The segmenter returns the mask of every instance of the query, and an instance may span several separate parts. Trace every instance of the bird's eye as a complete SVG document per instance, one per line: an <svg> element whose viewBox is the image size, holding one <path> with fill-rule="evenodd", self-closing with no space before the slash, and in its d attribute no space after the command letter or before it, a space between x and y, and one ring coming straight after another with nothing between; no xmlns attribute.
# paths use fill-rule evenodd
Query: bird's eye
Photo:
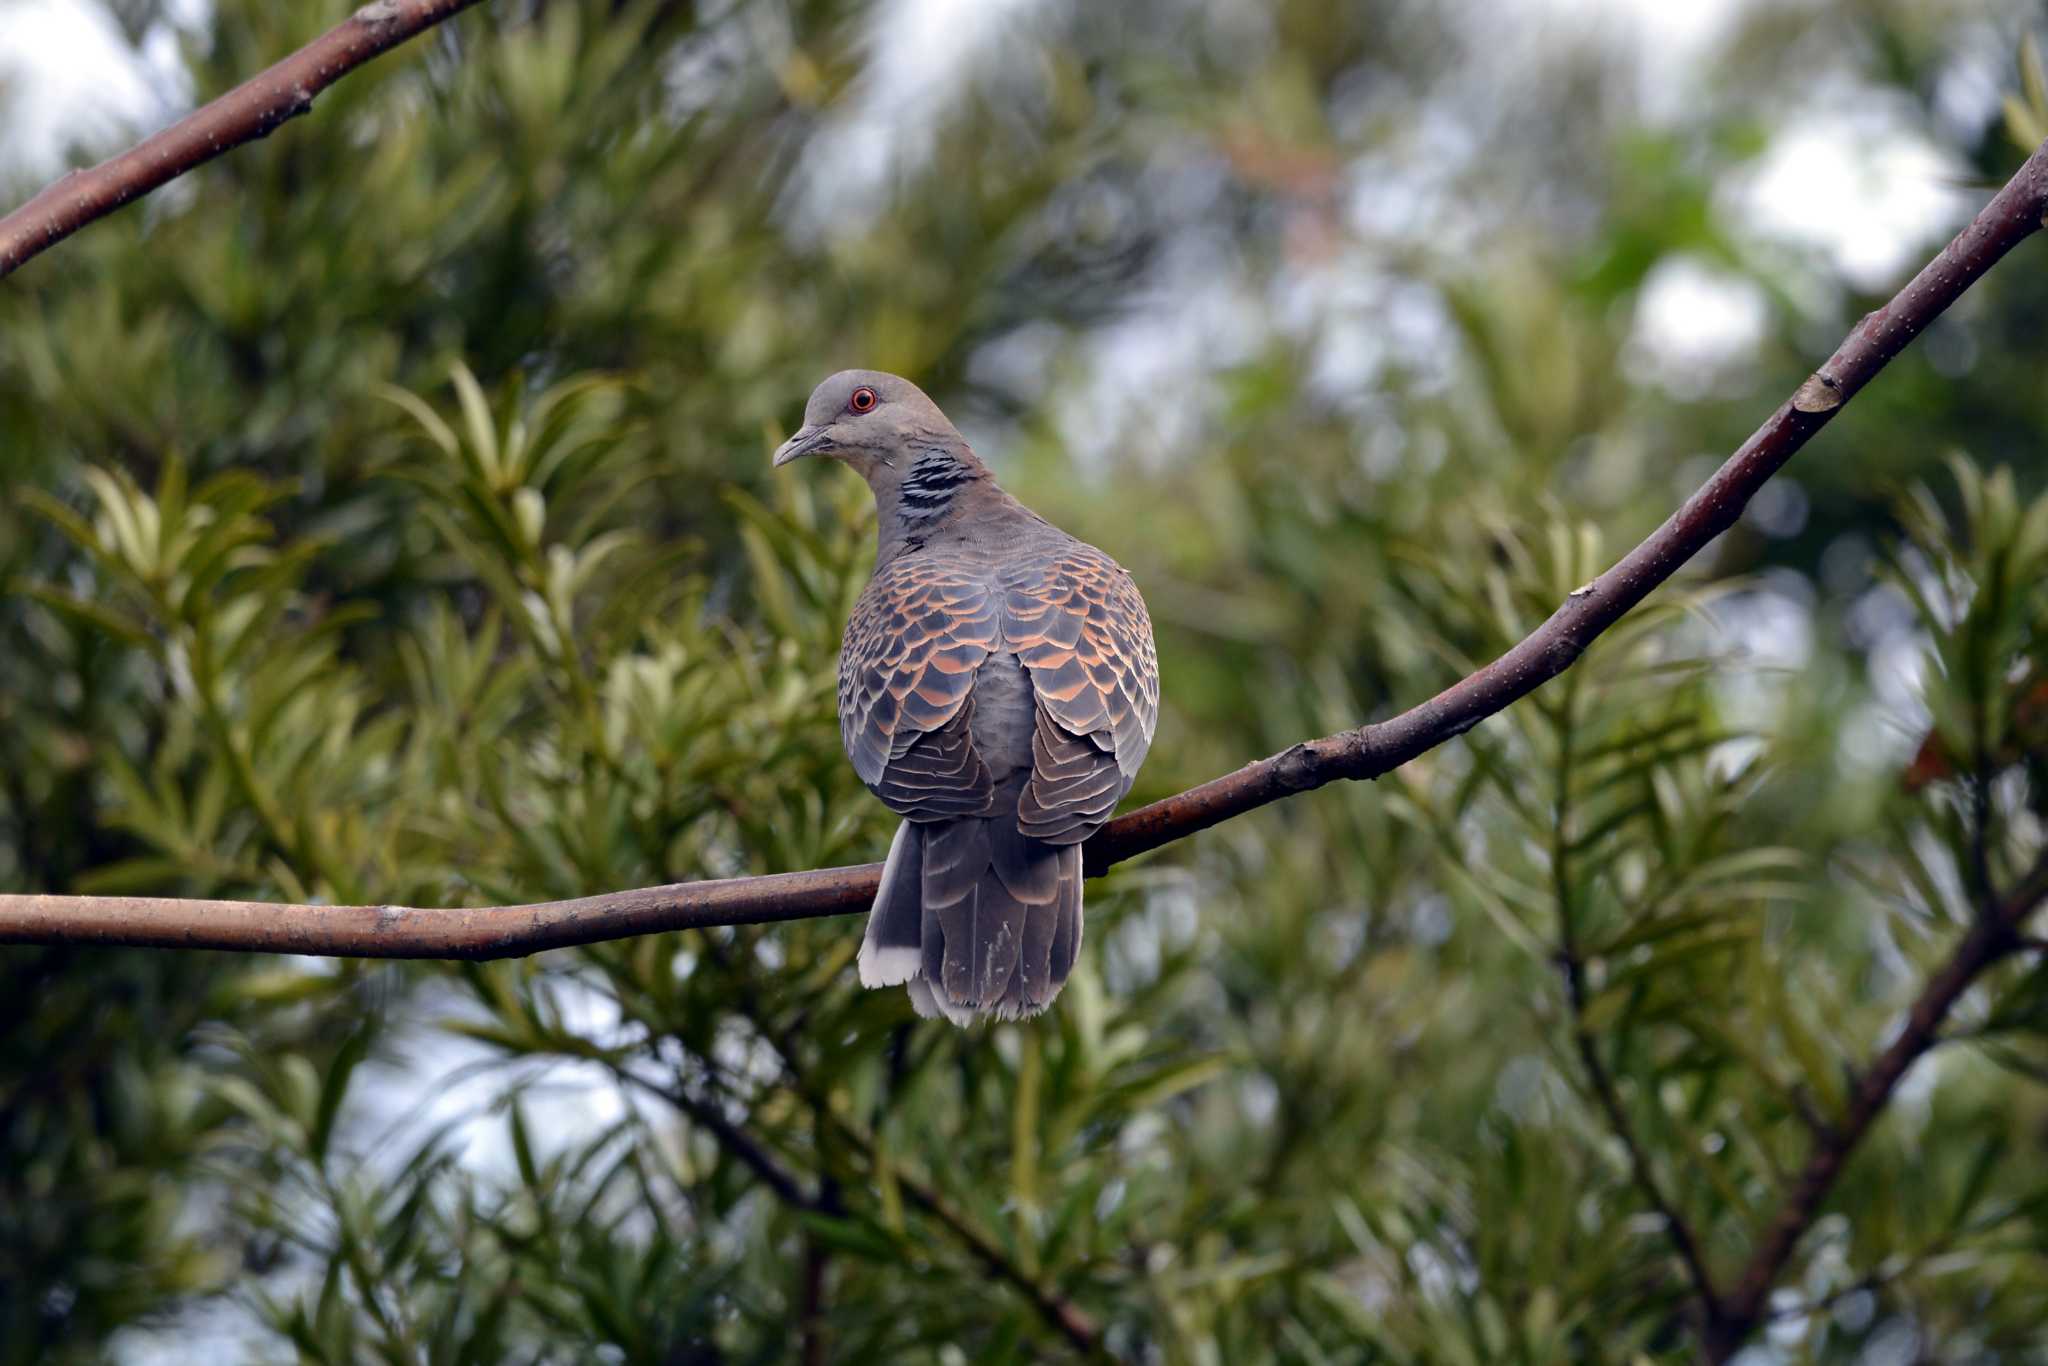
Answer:
<svg viewBox="0 0 2048 1366"><path fill-rule="evenodd" d="M848 404L855 413L867 413L876 407L878 400L875 390L869 387L861 387L854 390Z"/></svg>

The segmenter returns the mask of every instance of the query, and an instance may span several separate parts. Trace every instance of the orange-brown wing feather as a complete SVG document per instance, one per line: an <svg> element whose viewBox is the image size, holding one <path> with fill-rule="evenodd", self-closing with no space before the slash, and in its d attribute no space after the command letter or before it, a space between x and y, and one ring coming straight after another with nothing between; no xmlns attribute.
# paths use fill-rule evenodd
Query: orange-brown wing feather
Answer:
<svg viewBox="0 0 2048 1366"><path fill-rule="evenodd" d="M935 799L947 809L930 814L963 814L952 808L971 798L977 810L987 802L988 774L972 752L968 705L975 674L999 640L997 602L974 566L944 557L919 555L900 558L879 569L857 602L845 634L839 671L839 713L845 750L860 778L898 812L923 816Z"/></svg>
<svg viewBox="0 0 2048 1366"><path fill-rule="evenodd" d="M1013 564L1002 574L1004 642L1030 670L1037 705L1033 774L1019 805L1019 827L1028 835L1058 844L1082 841L1105 821L1132 781L1149 748L1156 724L1159 693L1157 665L1149 617L1136 587L1118 564L1092 546L1070 541L1053 552Z"/></svg>

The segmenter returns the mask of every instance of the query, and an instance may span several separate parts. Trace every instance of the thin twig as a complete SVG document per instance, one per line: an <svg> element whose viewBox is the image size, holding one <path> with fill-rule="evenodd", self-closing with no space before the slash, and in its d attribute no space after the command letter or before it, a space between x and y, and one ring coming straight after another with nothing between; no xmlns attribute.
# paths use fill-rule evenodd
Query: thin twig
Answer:
<svg viewBox="0 0 2048 1366"><path fill-rule="evenodd" d="M1992 807L1991 793L1992 764L1987 745L1988 718L1985 713L1982 679L1973 680L1973 757L1969 783L1970 805L1968 842L1973 895L1979 905L1989 905L1996 897L1990 858Z"/></svg>
<svg viewBox="0 0 2048 1366"><path fill-rule="evenodd" d="M1913 1273L1929 1257L1937 1254L1941 1246L1938 1242L1931 1248L1901 1261L1889 1270L1868 1273L1854 1281L1818 1297L1805 1298L1772 1307L1767 1316L1773 1322L1799 1319L1827 1313L1846 1300L1858 1294L1873 1293Z"/></svg>
<svg viewBox="0 0 2048 1366"><path fill-rule="evenodd" d="M831 1342L828 1330L830 1311L829 1300L830 1248L814 1229L806 1229L804 1236L798 1312L800 1345L799 1360L806 1366L824 1366L831 1360ZM826 1175L821 1177L819 1199L823 1213L834 1216L842 1214L839 1184L836 1179Z"/></svg>
<svg viewBox="0 0 2048 1366"><path fill-rule="evenodd" d="M1106 1355L1092 1317L1008 1257L999 1243L954 1208L935 1187L926 1186L895 1168L889 1177L909 1201L945 1227L974 1254L996 1278L1007 1282L1023 1294L1043 1319L1088 1359L1099 1359ZM885 1162L875 1136L842 1115L798 1067L793 1041L761 1017L755 1004L742 1011L750 1024L778 1056L789 1085L825 1127L834 1131L865 1160L872 1174Z"/></svg>
<svg viewBox="0 0 2048 1366"><path fill-rule="evenodd" d="M1012 1284L1031 1301L1035 1309L1087 1359L1098 1360L1107 1355L1092 1317L1016 1264L992 1237L952 1206L938 1190L896 1171L891 1176L906 1199L946 1228L973 1252L995 1276ZM862 1140L843 1120L833 1117L838 1126L858 1142ZM872 1162L876 1158L870 1146L868 1156Z"/></svg>
<svg viewBox="0 0 2048 1366"><path fill-rule="evenodd" d="M693 1097L682 1085L667 1087L623 1069L613 1069L623 1079L674 1106L698 1126L706 1130L724 1151L752 1171L784 1204L805 1213L826 1213L823 1197L806 1193L798 1177L784 1166L752 1135L721 1113L716 1102Z"/></svg>
<svg viewBox="0 0 2048 1366"><path fill-rule="evenodd" d="M1548 620L1496 660L1397 717L1307 742L1117 819L1090 840L1084 852L1089 874L1294 794L1342 779L1373 779L1470 729L1570 667L1589 644L1739 518L1750 497L1904 347L2022 240L2041 229L2048 206L2048 142L2043 143L1978 215L1886 305L1862 319L1832 356L1665 523L1598 578L1570 593ZM388 906L318 906L140 897L0 896L0 943L72 943L401 958L497 958L666 930L808 918L859 911L873 899L882 865L872 865L628 890L568 901L495 908L435 909Z"/></svg>
<svg viewBox="0 0 2048 1366"><path fill-rule="evenodd" d="M1571 1010L1573 1041L1592 1090L1612 1132L1623 1144L1633 1182L1644 1199L1662 1220L1667 1238L1683 1265L1703 1312L1703 1321L1711 1322L1720 1315L1720 1298L1701 1251L1699 1240L1673 1201L1662 1188L1648 1154L1640 1142L1610 1072L1599 1055L1596 1043L1584 1020L1587 1004L1583 960L1570 948L1559 956Z"/></svg>
<svg viewBox="0 0 2048 1366"><path fill-rule="evenodd" d="M910 1203L950 1232L993 1276L1019 1291L1043 1320L1088 1360L1101 1360L1107 1355L1091 1316L1011 1259L994 1239L951 1205L939 1191L893 1169L889 1176ZM671 1089L616 1065L612 1070L626 1082L669 1102L711 1133L722 1149L758 1175L785 1205L800 1212L838 1218L844 1213L837 1179L821 1171L817 1195L807 1194L801 1179L772 1154L762 1142L721 1113L715 1101L700 1100L679 1086ZM839 1135L876 1173L883 1161L874 1137L839 1114L797 1068L789 1043L763 1021L743 1012L756 1033L779 1058L789 1088L825 1130ZM685 1053L703 1063L723 1091L753 1110L753 1103L722 1084L716 1068L686 1047ZM808 1297L810 1272L807 1267L804 1293Z"/></svg>
<svg viewBox="0 0 2048 1366"><path fill-rule="evenodd" d="M2048 854L2001 900L1983 909L1949 958L1926 982L1899 1034L1855 1080L1843 1118L1813 1141L1805 1164L1760 1236L1733 1289L1724 1297L1720 1313L1709 1322L1704 1342L1710 1359L1719 1363L1732 1357L1761 1319L1770 1292L1856 1147L1885 1109L1895 1089L1914 1064L1940 1040L1940 1028L1957 1001L1983 973L2022 948L2021 925L2048 894Z"/></svg>
<svg viewBox="0 0 2048 1366"><path fill-rule="evenodd" d="M1570 830L1571 790L1576 758L1575 725L1578 691L1576 676L1567 681L1558 721L1560 751L1556 774L1552 828L1551 869L1559 926L1558 961L1566 992L1573 1042L1589 1084L1611 1130L1624 1146L1632 1180L1642 1197L1662 1220L1667 1238L1684 1267L1699 1302L1702 1323L1719 1315L1719 1296L1692 1228L1660 1183L1587 1024L1588 997L1584 957L1579 941L1575 903L1570 880Z"/></svg>
<svg viewBox="0 0 2048 1366"><path fill-rule="evenodd" d="M1093 1318L1009 1257L1000 1244L954 1208L936 1188L928 1186L893 1168L889 1178L911 1203L950 1231L996 1278L1010 1284L1028 1300L1041 1317L1088 1359L1102 1359L1106 1354ZM778 1058L787 1086L827 1131L834 1132L866 1162L871 1174L876 1174L884 1161L874 1135L840 1114L799 1067L793 1039L774 1027L761 1013L753 992L743 986L741 1015Z"/></svg>
<svg viewBox="0 0 2048 1366"><path fill-rule="evenodd" d="M263 137L292 118L310 112L315 98L334 82L383 53L474 4L478 0L374 0L310 44L132 148L92 168L70 172L0 220L0 279L70 234L231 149Z"/></svg>

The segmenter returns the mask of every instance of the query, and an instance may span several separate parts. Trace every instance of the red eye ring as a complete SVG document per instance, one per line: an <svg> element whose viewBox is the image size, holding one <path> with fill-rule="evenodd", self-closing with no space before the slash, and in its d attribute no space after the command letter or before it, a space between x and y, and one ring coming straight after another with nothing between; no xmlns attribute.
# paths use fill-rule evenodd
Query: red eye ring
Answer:
<svg viewBox="0 0 2048 1366"><path fill-rule="evenodd" d="M854 390L849 399L849 406L855 413L866 413L873 410L877 406L878 396L873 388L863 386Z"/></svg>

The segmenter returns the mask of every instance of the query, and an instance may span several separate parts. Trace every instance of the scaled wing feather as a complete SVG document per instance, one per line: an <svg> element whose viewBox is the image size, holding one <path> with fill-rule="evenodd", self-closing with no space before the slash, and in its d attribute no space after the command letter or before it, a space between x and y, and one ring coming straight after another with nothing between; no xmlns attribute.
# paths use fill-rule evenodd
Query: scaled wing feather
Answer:
<svg viewBox="0 0 2048 1366"><path fill-rule="evenodd" d="M1159 695L1157 665L1148 615L1136 588L1122 568L1096 548L1070 540L1055 551L1015 562L1003 572L1003 639L1031 672L1038 710L1033 746L1033 774L1019 805L1019 827L1027 835L1053 843L1082 842L1105 821L1129 787L1149 747L1156 724Z"/></svg>
<svg viewBox="0 0 2048 1366"><path fill-rule="evenodd" d="M897 811L929 819L948 812L924 812L941 774L954 775L968 788L981 792L975 810L986 805L987 774L974 758L966 724L950 725L962 717L976 672L999 641L995 600L972 565L941 556L919 555L898 558L879 570L859 599L847 629L840 662L839 712L845 749L859 777ZM894 798L879 786L914 749L921 751L905 773L906 791ZM919 742L933 736L929 750Z"/></svg>

